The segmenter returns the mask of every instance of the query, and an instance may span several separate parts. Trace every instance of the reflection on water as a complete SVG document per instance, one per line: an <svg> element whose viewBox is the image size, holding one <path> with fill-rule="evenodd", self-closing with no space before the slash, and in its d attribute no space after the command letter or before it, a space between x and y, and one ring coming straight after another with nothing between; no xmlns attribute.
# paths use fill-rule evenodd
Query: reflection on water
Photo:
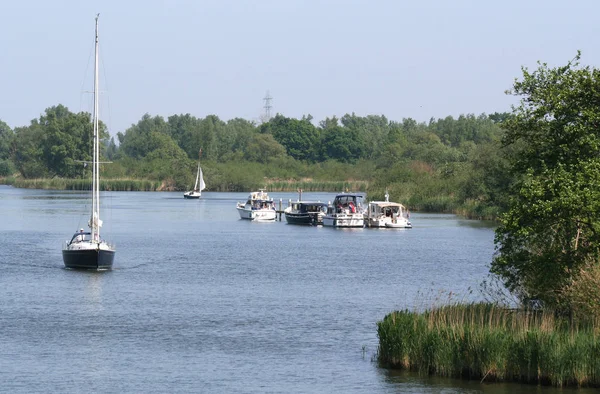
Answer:
<svg viewBox="0 0 600 394"><path fill-rule="evenodd" d="M481 382L477 380L469 380L457 378L445 378L434 376L424 376L414 372L395 370L390 370L381 368L379 371L381 377L385 382L394 386L398 389L396 392L408 393L414 392L423 393L474 393L497 394L528 394L532 393L547 394L566 394L568 393L587 394L598 393L597 389L585 388L559 388L516 383L488 382Z"/></svg>

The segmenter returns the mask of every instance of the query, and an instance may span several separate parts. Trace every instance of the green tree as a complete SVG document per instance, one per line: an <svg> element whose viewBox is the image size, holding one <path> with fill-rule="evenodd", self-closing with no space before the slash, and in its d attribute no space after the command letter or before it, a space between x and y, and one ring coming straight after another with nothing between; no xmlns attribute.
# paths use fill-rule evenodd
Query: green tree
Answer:
<svg viewBox="0 0 600 394"><path fill-rule="evenodd" d="M161 116L152 117L146 113L139 122L126 130L124 134L119 132L117 135L120 145L119 154L138 159L145 157L152 151L156 149L149 135L154 132L162 133L170 137L169 126Z"/></svg>
<svg viewBox="0 0 600 394"><path fill-rule="evenodd" d="M43 159L43 153L42 144L45 137L43 130L37 120L33 120L31 125L27 127L19 127L15 128L15 145L14 164L21 175L26 178L39 178L47 176L48 171Z"/></svg>
<svg viewBox="0 0 600 394"><path fill-rule="evenodd" d="M14 137L14 133L12 129L4 122L0 120L0 160L4 160L9 159L12 153L12 149L11 148L13 143Z"/></svg>
<svg viewBox="0 0 600 394"><path fill-rule="evenodd" d="M271 134L255 134L249 143L244 156L246 160L264 163L268 163L272 159L285 156L286 155L285 148L281 144L277 142Z"/></svg>
<svg viewBox="0 0 600 394"><path fill-rule="evenodd" d="M60 105L47 108L40 118L32 121L29 127L16 128L14 143L14 164L25 178L56 176L73 178L82 176L81 166L76 160L91 160L93 140L92 135L93 126L91 122L91 114L83 112L76 114L69 111L67 107ZM105 126L100 122L100 138L103 143L100 148L104 151L108 135L105 130Z"/></svg>
<svg viewBox="0 0 600 394"><path fill-rule="evenodd" d="M364 145L361 154L363 158L371 159L380 156L383 149L383 146L387 139L390 129L389 122L385 116L371 115L364 117L360 117L352 113L352 115L346 114L340 120L343 127L347 129L352 130L355 135L360 135L360 139Z"/></svg>
<svg viewBox="0 0 600 394"><path fill-rule="evenodd" d="M321 160L326 161L331 159L347 163L354 163L363 155L364 147L361 134L357 128L349 129L338 125L338 121L336 117L326 119L320 123L322 129L321 133L320 154Z"/></svg>
<svg viewBox="0 0 600 394"><path fill-rule="evenodd" d="M268 122L261 125L260 128L261 133L268 133L272 134L276 141L285 147L288 155L298 160L314 160L316 157L316 150L319 139L319 131L306 117L301 120L291 118L287 118L278 114Z"/></svg>
<svg viewBox="0 0 600 394"><path fill-rule="evenodd" d="M43 129L45 137L42 141L43 158L49 173L57 176L73 178L82 175L81 166L76 163L76 160L91 160L93 141L92 133L93 129L90 114L84 113L75 114L69 111L68 108L62 105L48 108L40 118L39 123Z"/></svg>
<svg viewBox="0 0 600 394"><path fill-rule="evenodd" d="M523 79L515 82L511 94L522 96L520 105L513 110L513 115L501 122L505 131L504 144L512 146L514 153L509 159L516 178L508 211L501 218L501 224L496 231L497 255L492 263L491 272L499 277L509 289L526 301L534 300L545 305L569 308L570 301L562 297L563 290L581 268L590 263L597 266L600 249L600 126L600 69L579 66L579 55L564 67L549 68L546 64L538 64L538 69L532 73L523 67Z"/></svg>

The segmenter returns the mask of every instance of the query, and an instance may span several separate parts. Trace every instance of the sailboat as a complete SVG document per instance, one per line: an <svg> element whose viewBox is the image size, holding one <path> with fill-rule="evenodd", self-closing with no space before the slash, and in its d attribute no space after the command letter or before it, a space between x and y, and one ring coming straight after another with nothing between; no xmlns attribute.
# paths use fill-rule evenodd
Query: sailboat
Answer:
<svg viewBox="0 0 600 394"><path fill-rule="evenodd" d="M196 199L200 198L201 194L201 191L205 189L205 183L203 177L202 169L201 168L200 163L198 163L198 169L194 189L185 193L184 194L184 198L189 199Z"/></svg>
<svg viewBox="0 0 600 394"><path fill-rule="evenodd" d="M100 162L99 157L100 150L99 129L99 100L98 65L98 21L99 13L95 19L95 54L94 77L94 105L92 121L93 121L93 148L92 173L92 201L90 217L88 224L90 231L84 232L83 228L74 234L71 239L65 242L63 246L62 252L64 264L66 268L105 270L112 268L115 252L115 247L111 244L101 238L100 233L102 222L100 218L99 167Z"/></svg>

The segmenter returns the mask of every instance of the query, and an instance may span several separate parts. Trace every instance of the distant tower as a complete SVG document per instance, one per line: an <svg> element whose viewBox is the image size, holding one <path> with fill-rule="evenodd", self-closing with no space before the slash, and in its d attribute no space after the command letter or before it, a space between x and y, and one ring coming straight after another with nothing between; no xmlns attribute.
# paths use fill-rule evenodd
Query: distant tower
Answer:
<svg viewBox="0 0 600 394"><path fill-rule="evenodd" d="M267 90L266 95L263 99L265 103L264 107L265 111L264 117L265 117L264 121L267 122L270 120L271 116L271 108L272 108L271 104L271 100L273 99L270 95L269 90L268 92Z"/></svg>

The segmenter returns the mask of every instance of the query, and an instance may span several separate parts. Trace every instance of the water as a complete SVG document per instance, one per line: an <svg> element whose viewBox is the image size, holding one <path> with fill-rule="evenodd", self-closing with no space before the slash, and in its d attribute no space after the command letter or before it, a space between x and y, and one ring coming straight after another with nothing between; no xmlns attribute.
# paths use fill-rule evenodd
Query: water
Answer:
<svg viewBox="0 0 600 394"><path fill-rule="evenodd" d="M439 299L476 299L479 284L486 276L493 249L493 229L483 223L440 214L412 214L413 229L339 229L295 226L280 222L262 223L239 220L234 203L246 199L246 193L203 193L201 200L183 200L182 193L104 192L103 235L118 246L113 271L99 273L64 270L60 246L77 229L85 226L88 203L86 194L61 191L22 190L0 185L0 391L15 393L52 392L128 392L151 393L179 392L284 393L388 393L411 392L424 393L531 392L532 386L492 385L426 377L382 369L373 360L378 346L376 323L392 310L425 307ZM304 198L325 201L334 199L332 193L305 193ZM272 197L286 201L297 196L291 193L272 193Z"/></svg>

